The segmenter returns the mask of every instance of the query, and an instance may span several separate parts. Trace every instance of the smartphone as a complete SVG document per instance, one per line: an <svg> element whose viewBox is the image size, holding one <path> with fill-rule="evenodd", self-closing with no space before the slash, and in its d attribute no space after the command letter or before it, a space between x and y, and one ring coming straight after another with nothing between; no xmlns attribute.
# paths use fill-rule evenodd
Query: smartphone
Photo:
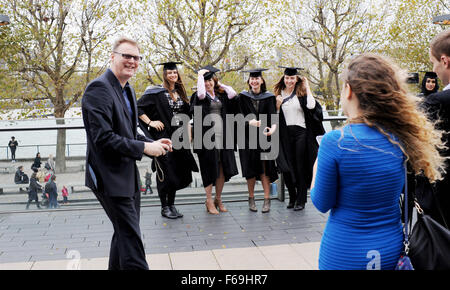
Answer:
<svg viewBox="0 0 450 290"><path fill-rule="evenodd" d="M324 135L318 135L317 137L316 135L316 140L319 146L320 146L321 141Z"/></svg>

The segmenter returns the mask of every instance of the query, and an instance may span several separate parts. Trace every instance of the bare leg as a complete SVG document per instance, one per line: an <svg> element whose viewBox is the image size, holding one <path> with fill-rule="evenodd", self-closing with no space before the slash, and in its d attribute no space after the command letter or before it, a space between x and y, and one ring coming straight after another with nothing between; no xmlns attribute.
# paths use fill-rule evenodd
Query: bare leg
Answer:
<svg viewBox="0 0 450 290"><path fill-rule="evenodd" d="M221 163L219 163L220 170L220 174L219 176L216 180L216 194L214 203L216 207L219 207L219 211L221 212L225 212L229 211L224 207L224 205L222 204L221 195L224 185L225 181L224 173L223 175L223 169Z"/></svg>
<svg viewBox="0 0 450 290"><path fill-rule="evenodd" d="M264 192L264 198L266 199L270 198L270 181L269 177L264 174L263 174L260 176Z"/></svg>
<svg viewBox="0 0 450 290"><path fill-rule="evenodd" d="M212 198L212 184L206 187L205 186L206 198L205 205L208 212L209 213L214 214L218 214L218 212L214 205L214 202Z"/></svg>
<svg viewBox="0 0 450 290"><path fill-rule="evenodd" d="M270 180L268 176L266 174L266 164L263 160L263 163L264 173L260 175L261 180L264 192L264 198L266 199L270 198Z"/></svg>
<svg viewBox="0 0 450 290"><path fill-rule="evenodd" d="M220 200L221 198L221 194L224 186L225 180L225 179L222 166L220 162L220 174L218 178L216 180L216 198Z"/></svg>
<svg viewBox="0 0 450 290"><path fill-rule="evenodd" d="M247 179L247 183L249 195L249 197L254 198L254 190L256 182L256 178L250 178L252 179Z"/></svg>

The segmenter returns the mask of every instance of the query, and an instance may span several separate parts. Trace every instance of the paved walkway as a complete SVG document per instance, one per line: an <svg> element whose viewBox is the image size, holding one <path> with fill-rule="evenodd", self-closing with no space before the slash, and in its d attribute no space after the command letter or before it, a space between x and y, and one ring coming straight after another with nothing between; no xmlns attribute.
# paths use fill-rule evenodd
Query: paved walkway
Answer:
<svg viewBox="0 0 450 290"><path fill-rule="evenodd" d="M273 200L271 211L266 214L261 214L262 201L256 202L259 210L256 214L249 211L246 202L226 203L229 211L218 216L213 216L206 213L204 205L181 205L177 207L184 215L183 219L169 220L161 217L159 207L150 206L141 208L141 231L150 269L317 269L318 247L327 217L316 210L310 201L305 210L297 212L287 210L284 202ZM0 269L106 269L112 232L112 226L103 210L58 211L0 214Z"/></svg>

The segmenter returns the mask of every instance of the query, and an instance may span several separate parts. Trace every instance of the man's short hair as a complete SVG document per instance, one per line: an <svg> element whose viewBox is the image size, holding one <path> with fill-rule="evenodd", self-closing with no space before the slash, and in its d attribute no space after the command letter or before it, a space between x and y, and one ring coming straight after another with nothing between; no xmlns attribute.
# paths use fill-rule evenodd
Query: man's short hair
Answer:
<svg viewBox="0 0 450 290"><path fill-rule="evenodd" d="M113 51L117 51L115 50L123 43L129 43L137 47L140 53L140 47L138 43L134 40L123 36L121 36L114 42L113 47Z"/></svg>
<svg viewBox="0 0 450 290"><path fill-rule="evenodd" d="M430 46L432 55L439 61L442 55L450 56L450 29L447 30L443 31L436 36L434 38L432 41Z"/></svg>

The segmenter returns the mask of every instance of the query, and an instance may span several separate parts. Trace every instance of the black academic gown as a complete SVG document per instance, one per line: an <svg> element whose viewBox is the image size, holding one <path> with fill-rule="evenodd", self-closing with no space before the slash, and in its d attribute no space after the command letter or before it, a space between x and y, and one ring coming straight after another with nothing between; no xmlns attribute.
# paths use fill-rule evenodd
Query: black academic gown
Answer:
<svg viewBox="0 0 450 290"><path fill-rule="evenodd" d="M165 155L156 158L161 168L163 175L159 171L156 179L158 191L165 192L178 190L187 187L192 181L192 171L198 172L198 168L190 149L180 148L182 149L174 149L173 152L169 152ZM155 140L162 138L166 138L171 139L172 135L178 127L171 126L171 121L173 116L173 112L170 107L166 94L167 90L159 86L147 88L142 97L137 102L139 116L145 114L153 121L161 121L164 125L163 131L158 131L154 128L148 129L148 125L139 119L139 125L145 135ZM184 102L180 113L188 115L190 108L189 104ZM154 158L152 165L153 173L157 168Z"/></svg>
<svg viewBox="0 0 450 290"><path fill-rule="evenodd" d="M317 100L314 109L308 109L306 105L307 102L306 97L299 97L300 106L303 110L305 119L306 129L306 154L304 160L304 168L308 168L306 176L305 175L307 187L310 186L312 179L312 171L314 163L317 157L318 149L318 144L315 136L324 135L325 131L322 123L323 121L323 115L321 106ZM288 140L289 134L283 110L280 107L279 118L279 133L280 149L277 161L278 169L284 174L288 174L291 176L293 183L296 183L296 179L293 161L293 153L290 147L284 140Z"/></svg>
<svg viewBox="0 0 450 290"><path fill-rule="evenodd" d="M264 113L267 117L267 127L271 127L273 123L271 116L272 114L276 114L276 98L272 93L267 92L256 95L254 95L250 92L246 91L242 91L236 98L239 111L245 117L250 114L256 114L256 120L260 120ZM247 179L255 178L260 181L260 175L264 173L263 163L261 159L261 152L270 152L270 149L263 150L260 146L260 140L259 142L260 135L270 140L270 136L268 137L263 135L264 126L266 125L262 124L258 131L257 149L249 149L249 123L245 121L245 148L239 148L239 153L242 172L243 177ZM275 164L275 160L265 160L266 170L265 174L269 177L271 183L278 179L278 172ZM257 110L255 108L251 99L260 101Z"/></svg>
<svg viewBox="0 0 450 290"><path fill-rule="evenodd" d="M234 148L226 148L226 129L227 131L226 116L227 113L233 114L234 100L228 98L226 94L216 94L222 104L221 116L223 121L223 149L219 150L215 148L211 149L206 149L203 143L201 149L194 148L194 153L198 155L203 185L205 187L211 185L215 186L215 183L220 174L219 159L221 162L226 183L233 176L238 174L234 152ZM194 106L200 106L202 110L202 124L206 116L211 113L210 106L212 101L210 97L208 96L201 100L197 96L197 91L191 96L191 114L194 114ZM198 132L193 131L193 136L195 139L195 134L200 134L202 139L209 130L212 130L213 126L202 125L202 131ZM210 138L214 140L214 135ZM198 120L194 118L194 122ZM196 127L194 123L193 128Z"/></svg>
<svg viewBox="0 0 450 290"><path fill-rule="evenodd" d="M450 157L450 90L444 90L444 91L432 94L427 97L421 105L428 114L429 119L433 121L441 120L436 125L437 129L445 131L444 132L442 140L447 147L448 148L440 151L441 156ZM444 225L436 203L438 203L443 213L445 219L448 226L450 226L450 161L446 159L446 172L443 180L436 182L436 196L418 196L419 202L426 213L432 216L432 218Z"/></svg>

